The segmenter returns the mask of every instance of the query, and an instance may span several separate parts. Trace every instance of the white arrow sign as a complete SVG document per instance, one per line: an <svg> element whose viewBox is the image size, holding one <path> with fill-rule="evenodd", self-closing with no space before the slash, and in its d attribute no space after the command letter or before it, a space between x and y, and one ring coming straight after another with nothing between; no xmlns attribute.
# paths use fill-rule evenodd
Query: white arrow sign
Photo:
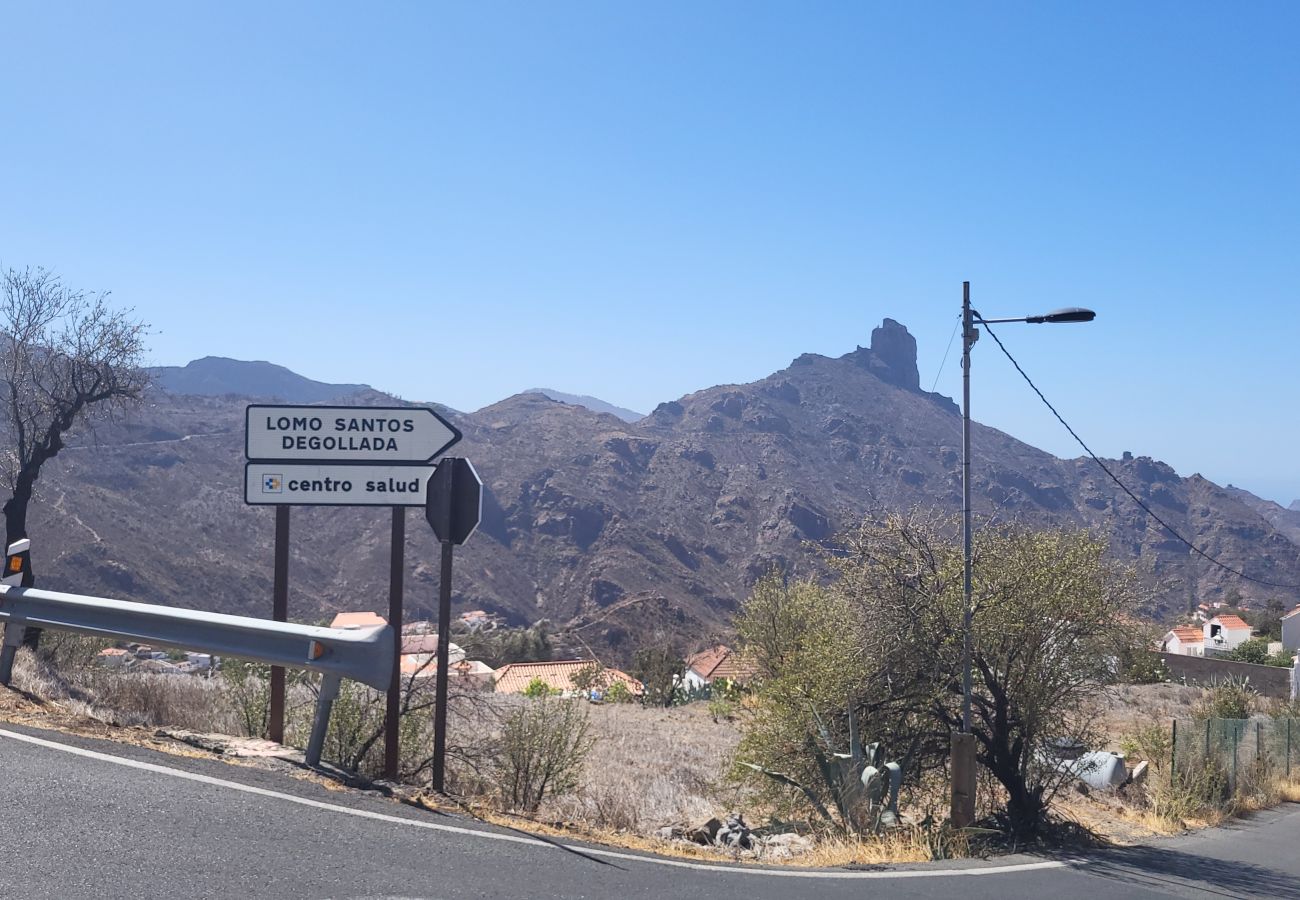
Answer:
<svg viewBox="0 0 1300 900"><path fill-rule="evenodd" d="M321 463L342 462L381 465L430 462L461 439L460 432L430 409L423 407L342 407L251 405L246 409L246 458L252 461L286 460Z"/></svg>
<svg viewBox="0 0 1300 900"><path fill-rule="evenodd" d="M251 505L399 506L425 506L429 478L435 470L432 466L393 465L389 466L361 466L353 464L319 465L255 462L246 464L245 501Z"/></svg>

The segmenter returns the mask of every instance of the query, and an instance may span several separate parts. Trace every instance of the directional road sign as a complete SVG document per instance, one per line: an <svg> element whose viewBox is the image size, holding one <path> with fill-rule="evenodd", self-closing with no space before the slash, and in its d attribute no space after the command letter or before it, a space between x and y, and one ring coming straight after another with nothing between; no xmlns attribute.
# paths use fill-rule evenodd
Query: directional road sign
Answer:
<svg viewBox="0 0 1300 900"><path fill-rule="evenodd" d="M447 457L439 461L429 485L426 516L439 542L463 545L480 522L482 507L482 482L468 459Z"/></svg>
<svg viewBox="0 0 1300 900"><path fill-rule="evenodd" d="M250 505L395 506L425 506L427 485L434 470L433 466L391 465L383 466L350 464L318 465L277 462L246 463L245 500Z"/></svg>
<svg viewBox="0 0 1300 900"><path fill-rule="evenodd" d="M460 432L431 409L424 407L345 407L250 405L246 411L246 458L255 462L280 460L319 463L347 462L376 465L419 464L432 461L462 439Z"/></svg>

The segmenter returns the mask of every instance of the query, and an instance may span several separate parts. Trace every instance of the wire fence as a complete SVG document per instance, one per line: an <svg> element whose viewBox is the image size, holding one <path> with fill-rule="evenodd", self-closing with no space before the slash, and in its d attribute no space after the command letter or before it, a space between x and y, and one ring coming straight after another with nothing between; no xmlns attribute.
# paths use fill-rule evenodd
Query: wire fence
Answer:
<svg viewBox="0 0 1300 900"><path fill-rule="evenodd" d="M1265 771L1290 778L1293 772L1300 777L1300 719L1257 717L1250 719L1174 719L1172 732L1171 771L1176 774L1212 767L1225 774L1230 790L1236 792L1241 778Z"/></svg>

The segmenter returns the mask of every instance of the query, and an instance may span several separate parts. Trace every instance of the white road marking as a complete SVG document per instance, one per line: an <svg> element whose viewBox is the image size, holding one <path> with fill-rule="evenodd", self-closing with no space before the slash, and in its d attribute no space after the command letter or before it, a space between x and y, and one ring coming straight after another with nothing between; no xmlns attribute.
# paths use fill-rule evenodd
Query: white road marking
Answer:
<svg viewBox="0 0 1300 900"><path fill-rule="evenodd" d="M563 844L531 838L423 821L343 806L150 763L129 759L0 729L2 737L134 769L219 787L355 817L471 837L552 849L559 849L607 858L721 874L737 874L776 877L839 880L982 876L1007 874L1065 867L1066 862L1050 861L970 868L882 871L820 871L766 868L692 862L640 855L584 846Z"/></svg>

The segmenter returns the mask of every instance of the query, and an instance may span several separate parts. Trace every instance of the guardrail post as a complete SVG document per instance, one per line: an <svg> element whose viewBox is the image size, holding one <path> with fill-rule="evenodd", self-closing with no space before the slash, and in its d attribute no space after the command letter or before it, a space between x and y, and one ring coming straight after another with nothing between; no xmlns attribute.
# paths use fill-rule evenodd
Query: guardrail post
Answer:
<svg viewBox="0 0 1300 900"><path fill-rule="evenodd" d="M306 754L306 764L313 767L319 765L333 704L338 694L340 686L340 676L325 673L322 677L313 726Z"/></svg>
<svg viewBox="0 0 1300 900"><path fill-rule="evenodd" d="M8 686L11 680L13 663L17 650L22 643L26 629L21 623L10 621L5 626L5 631L2 650L0 648L0 685Z"/></svg>

